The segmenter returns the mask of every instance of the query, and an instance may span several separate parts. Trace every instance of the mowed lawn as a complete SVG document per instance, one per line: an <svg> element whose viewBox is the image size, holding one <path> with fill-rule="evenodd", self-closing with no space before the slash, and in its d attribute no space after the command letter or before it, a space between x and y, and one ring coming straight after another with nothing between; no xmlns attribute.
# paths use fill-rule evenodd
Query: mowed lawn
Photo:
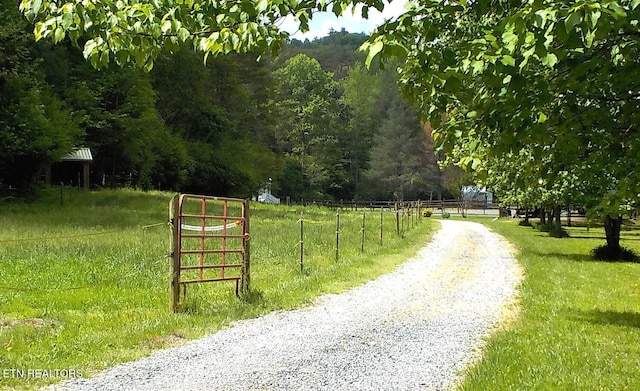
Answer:
<svg viewBox="0 0 640 391"><path fill-rule="evenodd" d="M489 340L482 360L468 372L462 390L640 390L640 264L596 262L590 256L590 250L605 243L603 228L568 227L571 238L555 239L531 228L518 226L517 221L507 219L496 221L485 219L482 222L514 243L518 251L518 258L524 269L525 279L520 288L520 313L502 330ZM622 234L622 245L640 254L640 231L631 223Z"/></svg>
<svg viewBox="0 0 640 391"><path fill-rule="evenodd" d="M152 350L177 345L227 326L235 320L255 317L274 310L288 309L310 304L319 294L339 292L391 271L427 243L437 223L430 219L405 218L403 237L395 233L395 213L386 210L382 215L383 241L380 245L380 211L340 211L340 249L338 262L335 255L336 210L315 207L268 206L251 202L251 294L236 299L232 282L189 285L183 312L175 314L169 310L169 230L167 224L170 193L124 190L89 192L65 189L61 205L60 190L50 189L33 203L0 202L0 389L28 389L78 376L88 377L102 369L149 354ZM300 217L304 218L304 270L300 272ZM363 212L365 216L365 244L362 253L362 224Z"/></svg>

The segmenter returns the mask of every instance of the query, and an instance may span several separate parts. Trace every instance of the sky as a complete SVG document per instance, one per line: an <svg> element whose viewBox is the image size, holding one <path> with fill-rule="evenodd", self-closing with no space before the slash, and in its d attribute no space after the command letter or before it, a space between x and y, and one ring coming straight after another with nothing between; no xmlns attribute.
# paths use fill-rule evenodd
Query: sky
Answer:
<svg viewBox="0 0 640 391"><path fill-rule="evenodd" d="M370 7L369 14L369 18L365 20L360 17L361 13L359 7L353 16L349 8L342 17L338 18L330 12L315 13L310 23L310 32L303 34L297 30L297 25L292 17L283 21L281 28L290 33L292 38L298 39L303 41L306 39L312 40L319 37L323 37L328 35L330 30L341 31L343 27L347 31L353 33L363 33L368 34L372 32L374 28L383 23L387 19L395 18L403 13L405 8L406 0L395 0L391 3L386 5L383 14Z"/></svg>

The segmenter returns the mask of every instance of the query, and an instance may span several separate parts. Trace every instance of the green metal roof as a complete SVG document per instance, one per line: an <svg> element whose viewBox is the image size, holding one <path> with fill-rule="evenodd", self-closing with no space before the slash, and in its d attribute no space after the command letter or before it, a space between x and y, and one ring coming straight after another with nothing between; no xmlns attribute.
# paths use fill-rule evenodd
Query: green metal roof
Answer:
<svg viewBox="0 0 640 391"><path fill-rule="evenodd" d="M60 159L60 161L76 161L78 162L87 161L91 162L93 159L91 152L89 148L77 148L72 152L65 156Z"/></svg>

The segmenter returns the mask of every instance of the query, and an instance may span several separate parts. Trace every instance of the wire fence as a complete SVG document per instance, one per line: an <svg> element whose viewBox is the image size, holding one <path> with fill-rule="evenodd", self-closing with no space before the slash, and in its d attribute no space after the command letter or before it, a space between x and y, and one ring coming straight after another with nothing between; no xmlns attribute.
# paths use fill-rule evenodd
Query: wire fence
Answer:
<svg viewBox="0 0 640 391"><path fill-rule="evenodd" d="M333 248L335 261L339 263L341 256L341 251L346 246L359 249L360 254L365 253L368 235L378 238L378 246L384 246L385 234L385 214L393 215L393 232L400 237L404 237L407 230L415 227L423 216L421 207L419 203L415 203L404 205L394 204L392 209L388 204L370 210L361 208L361 215L354 215L353 211L347 215L351 220L361 224L356 236L351 235L350 241L345 241L341 235L344 225L344 215L341 208L336 208L334 229L335 239ZM300 211L299 226L299 240L297 246L299 250L299 272L305 272L305 239L308 243L310 239L306 236L305 224L321 224L328 227L331 222L319 222L305 219L304 211ZM379 216L379 224L367 225L367 219L372 221ZM310 240L321 241L317 234ZM351 234L354 231L352 227Z"/></svg>
<svg viewBox="0 0 640 391"><path fill-rule="evenodd" d="M333 258L337 263L347 254L357 253L364 254L370 246L376 245L382 248L392 235L402 238L408 230L416 226L422 218L422 212L427 204L415 201L402 203L378 202L374 208L371 203L365 208L358 206L351 208L335 207L335 219L333 223L327 220L315 221L312 214L301 211L298 219L290 222L298 224L299 238L290 248L298 253L299 272L304 272L309 253L316 243L323 242L320 251L324 251L324 256ZM0 244L25 243L39 243L51 241L62 241L121 234L124 228L72 234L9 238L0 239ZM0 285L0 290L38 292L49 292L85 289L111 283L120 279L129 278L140 272L135 272L116 276L111 276L86 284L68 287L55 288L41 287L25 287ZM143 233L150 229L169 225L166 221L126 228L140 229ZM323 228L310 233L308 226L315 226ZM256 251L263 250L256 247ZM237 225L235 221L231 225Z"/></svg>
<svg viewBox="0 0 640 391"><path fill-rule="evenodd" d="M27 292L56 292L71 291L85 289L92 289L96 287L113 283L123 279L129 278L141 273L141 269L124 275L106 278L89 283L71 287L53 288L48 288L42 287L34 288L0 285L0 290L6 291ZM32 237L24 238L14 238L0 239L0 243L8 244L15 243L24 243L26 242L39 243L47 241L61 241L73 239L91 238L99 236L118 234L122 233L123 229L109 230L79 234ZM134 228L140 229L144 233L147 229L162 226L166 226L168 222L161 222L135 227Z"/></svg>

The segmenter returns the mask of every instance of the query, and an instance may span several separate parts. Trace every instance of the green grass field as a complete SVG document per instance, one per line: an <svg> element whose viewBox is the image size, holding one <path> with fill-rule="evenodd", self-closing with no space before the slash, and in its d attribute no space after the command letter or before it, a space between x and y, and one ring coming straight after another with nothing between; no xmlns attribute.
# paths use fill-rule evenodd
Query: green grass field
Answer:
<svg viewBox="0 0 640 391"><path fill-rule="evenodd" d="M482 361L468 373L462 390L640 390L640 264L595 262L590 258L590 250L605 243L603 228L568 227L571 238L556 239L530 228L518 226L515 220L492 221L485 219L481 221L516 245L519 252L518 258L525 271L525 280L520 289L521 313L517 319L490 339ZM623 231L621 244L640 254L640 230Z"/></svg>
<svg viewBox="0 0 640 391"><path fill-rule="evenodd" d="M169 252L168 204L172 194L155 192L146 193L129 190L90 192L66 190L61 207L59 190L51 189L34 203L0 203L0 385L0 389L30 389L78 375L89 376L102 369L146 355L155 349L177 345L227 326L234 320L255 317L274 310L288 309L310 304L317 295L342 291L392 270L426 243L436 223L429 219L420 219L420 223L406 221L404 239L395 234L395 213L384 213L383 247L379 240L380 213L367 212L365 252L361 254L362 211L341 211L340 260L335 262L336 210L251 204L251 293L242 300L235 297L232 282L189 285L183 312L174 314L169 309ZM299 221L302 210L305 222L305 246L304 273L300 272L299 247Z"/></svg>
<svg viewBox="0 0 640 391"><path fill-rule="evenodd" d="M395 235L394 213L384 213L384 247L379 244L379 213L367 212L365 254L360 254L362 211L341 212L340 261L335 261L335 211L316 207L288 207L251 204L252 293L240 301L234 296L232 283L213 283L190 286L182 314L169 312L168 265L169 231L166 224L170 194L126 190L95 192L65 191L64 207L60 205L59 192L53 189L33 204L0 204L0 389L31 389L76 375L90 376L100 370L212 332L238 319L255 317L271 311L308 305L319 294L342 291L391 270L424 245L437 225L432 219L422 219L413 228L407 221L405 238ZM507 219L475 218L513 242L526 275L520 290L520 313L489 340L482 360L469 370L461 390L640 390L640 264L593 262L589 255L591 249L605 242L602 228L569 227L570 239L556 239ZM305 224L305 271L299 272L299 218L303 209ZM622 245L640 253L640 230L623 231Z"/></svg>

